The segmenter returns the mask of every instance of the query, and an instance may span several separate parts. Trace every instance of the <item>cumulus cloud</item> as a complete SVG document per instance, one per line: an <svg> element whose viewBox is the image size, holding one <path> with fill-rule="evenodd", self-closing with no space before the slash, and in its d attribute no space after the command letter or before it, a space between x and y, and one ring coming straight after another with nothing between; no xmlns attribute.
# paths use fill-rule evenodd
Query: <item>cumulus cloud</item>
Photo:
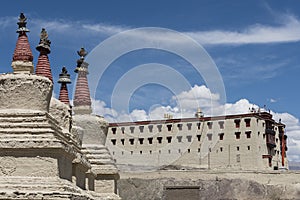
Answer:
<svg viewBox="0 0 300 200"><path fill-rule="evenodd" d="M150 111L135 109L129 113L120 113L112 108L108 108L104 102L100 100L92 100L93 104L94 113L104 116L109 122L139 121L161 119L163 119L165 113L172 115L175 118L182 118L193 117L198 107L200 107L205 115L210 112L212 106L216 106L215 109L219 115L228 114L236 114L249 113L249 110L253 108L257 110L259 106L250 102L246 99L241 99L233 103L227 103L223 106L218 103L219 95L213 93L204 85L200 86L196 85L188 91L184 91L177 96L173 96L170 100L170 104L175 106L154 106ZM286 126L286 133L288 136L288 157L290 161L300 161L300 122L296 117L288 113L277 113L270 111L276 121L281 120Z"/></svg>

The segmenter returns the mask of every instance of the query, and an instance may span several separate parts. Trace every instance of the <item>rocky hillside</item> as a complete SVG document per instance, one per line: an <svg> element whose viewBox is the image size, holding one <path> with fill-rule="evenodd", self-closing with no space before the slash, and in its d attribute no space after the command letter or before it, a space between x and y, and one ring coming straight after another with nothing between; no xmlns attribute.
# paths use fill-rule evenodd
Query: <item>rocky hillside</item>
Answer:
<svg viewBox="0 0 300 200"><path fill-rule="evenodd" d="M158 200L162 199L167 200L190 200L207 199L211 200L240 199L272 200L287 199L300 199L300 181L298 173L288 181L289 177L286 177L281 181L277 181L278 177L278 173L274 175L274 180L270 174L248 173L245 174L239 173L240 178L238 178L234 175L230 177L231 173L227 174L217 173L207 173L185 172L181 173L173 172L153 173L151 174L147 174L141 175L143 173L126 175L122 177L118 184L119 193L122 198L128 200ZM289 172L287 176L291 175Z"/></svg>

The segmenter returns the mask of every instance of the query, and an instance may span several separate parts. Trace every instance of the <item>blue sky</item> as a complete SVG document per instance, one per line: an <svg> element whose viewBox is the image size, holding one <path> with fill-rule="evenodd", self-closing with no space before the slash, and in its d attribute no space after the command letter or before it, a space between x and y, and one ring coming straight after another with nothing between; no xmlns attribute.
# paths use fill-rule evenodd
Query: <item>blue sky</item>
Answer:
<svg viewBox="0 0 300 200"><path fill-rule="evenodd" d="M300 127L299 123L300 113L299 99L300 95L298 91L300 70L300 1L241 1L237 0L225 1L145 1L93 1L83 2L59 1L53 0L45 4L38 1L8 1L2 4L0 18L0 73L12 72L10 65L17 36L15 32L17 19L20 12L24 12L28 19L28 27L31 31L28 35L36 64L38 53L35 48L39 40L39 34L42 27L47 29L51 43L52 52L49 56L55 82L62 66L66 66L72 77L73 83L70 87L71 94L76 74L72 71L75 69L77 56L76 51L83 46L89 51L93 50L96 46L113 35L124 31L142 27L156 27L169 29L183 33L202 45L215 63L223 79L226 93L227 108L232 109L228 113L242 112L253 104L261 107L265 105L287 124L292 138L291 143L294 147L290 156L300 161L299 153L300 143ZM147 49L140 51L133 51L115 60L105 71L97 87L95 103L98 113L110 117L121 111L112 109L111 101L114 88L121 77L136 66L148 63L160 63L171 67L176 70L187 79L191 87L190 91L207 92L206 83L189 62L172 53L155 49ZM182 93L176 94L167 86L162 86L158 84L148 84L140 87L130 96L129 111L132 119L148 119L151 111L157 109L162 111L157 113L152 113L152 117L156 117L163 112L177 112L178 104L175 99L185 99L184 106L190 92L183 89ZM204 95L195 96L205 99L197 103L204 105L211 99ZM59 87L56 83L54 92L58 94ZM190 103L187 108L191 107Z"/></svg>

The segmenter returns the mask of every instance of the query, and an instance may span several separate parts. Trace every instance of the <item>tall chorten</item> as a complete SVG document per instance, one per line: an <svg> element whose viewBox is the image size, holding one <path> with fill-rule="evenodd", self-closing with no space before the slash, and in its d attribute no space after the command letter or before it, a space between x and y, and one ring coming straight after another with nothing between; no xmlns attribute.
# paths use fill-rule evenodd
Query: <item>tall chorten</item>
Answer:
<svg viewBox="0 0 300 200"><path fill-rule="evenodd" d="M67 105L70 105L69 98L68 90L67 88L67 84L70 84L71 82L70 78L70 74L68 74L66 67L63 67L62 70L61 74L60 72L58 83L62 84L61 85L59 96L59 100Z"/></svg>
<svg viewBox="0 0 300 200"><path fill-rule="evenodd" d="M91 173L89 178L94 181L93 187L96 193L107 193L113 195L117 192L117 180L119 179L119 175L118 170L113 159L105 145L108 128L108 123L103 117L96 115L92 114L90 93L89 90L87 77L88 71L88 63L84 62L84 57L88 54L83 47L81 50L77 52L80 58L77 62L77 66L75 71L78 75L76 86L73 111L74 111L73 120L74 124L74 128L80 127L83 132L82 139L82 151L86 156L91 164Z"/></svg>
<svg viewBox="0 0 300 200"><path fill-rule="evenodd" d="M87 54L86 50L82 47L79 52L78 50L77 52L80 57L81 58L77 60L77 66L75 70L76 73L78 73L76 84L74 99L74 112L78 114L90 114L92 113L91 104L90 92L89 90L87 77L88 73L88 66L89 64L84 61L84 59Z"/></svg>
<svg viewBox="0 0 300 200"><path fill-rule="evenodd" d="M26 27L27 22L26 21L27 19L23 13L21 13L19 17L18 28L16 32L19 34L18 38L14 52L12 63L12 66L14 73L33 73L34 68L33 63L33 57L32 53L26 32L30 32L29 31Z"/></svg>
<svg viewBox="0 0 300 200"><path fill-rule="evenodd" d="M40 53L38 59L38 61L36 67L36 72L35 70L36 75L38 75L43 76L49 78L53 83L53 80L50 65L48 55L51 52L50 47L51 42L52 41L48 40L48 35L45 29L43 27L40 36L40 40L39 44L36 48Z"/></svg>

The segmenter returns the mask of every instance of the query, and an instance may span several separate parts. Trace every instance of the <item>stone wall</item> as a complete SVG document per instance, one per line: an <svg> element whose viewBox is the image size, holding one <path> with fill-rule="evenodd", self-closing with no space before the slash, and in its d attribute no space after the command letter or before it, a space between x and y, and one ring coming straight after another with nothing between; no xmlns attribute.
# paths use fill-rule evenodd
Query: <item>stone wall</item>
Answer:
<svg viewBox="0 0 300 200"><path fill-rule="evenodd" d="M118 188L120 195L123 199L130 200L162 200L160 199L166 200L170 199L175 200L179 199L192 200L202 200L211 199L215 200L222 199L247 199L266 200L289 199L300 199L300 173L268 173L248 172L244 173L236 172L224 172L220 173L203 171L183 171L159 171L161 172L138 173L126 173L121 174L121 180L119 181Z"/></svg>

